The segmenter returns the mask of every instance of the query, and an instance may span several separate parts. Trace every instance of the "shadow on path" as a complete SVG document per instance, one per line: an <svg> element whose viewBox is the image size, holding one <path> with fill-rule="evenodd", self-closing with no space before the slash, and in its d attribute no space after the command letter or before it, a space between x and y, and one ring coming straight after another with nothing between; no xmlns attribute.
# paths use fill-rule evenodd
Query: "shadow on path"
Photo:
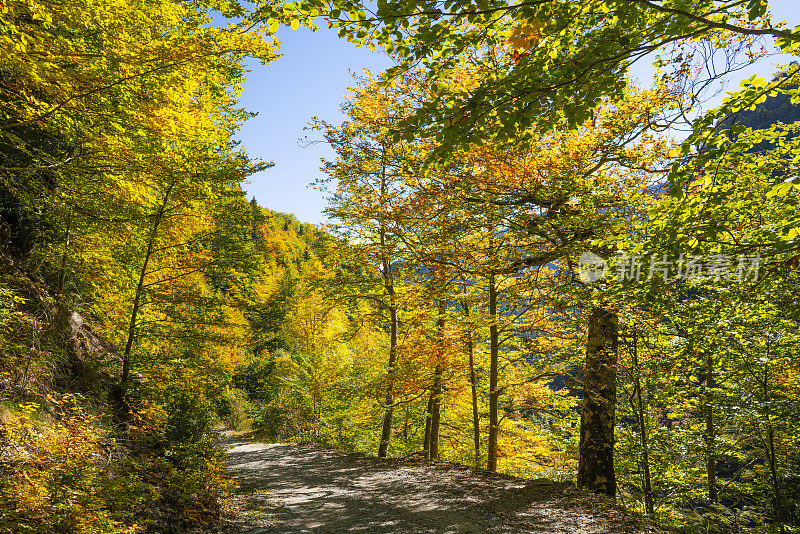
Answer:
<svg viewBox="0 0 800 534"><path fill-rule="evenodd" d="M238 494L242 516L238 522L238 529L251 534L266 533L393 533L402 534L453 533L550 533L579 534L645 532L638 523L602 501L582 494L567 485L529 481L448 464L427 464L401 459L383 460L321 447L257 443L242 435L227 437L229 471L239 486Z"/></svg>

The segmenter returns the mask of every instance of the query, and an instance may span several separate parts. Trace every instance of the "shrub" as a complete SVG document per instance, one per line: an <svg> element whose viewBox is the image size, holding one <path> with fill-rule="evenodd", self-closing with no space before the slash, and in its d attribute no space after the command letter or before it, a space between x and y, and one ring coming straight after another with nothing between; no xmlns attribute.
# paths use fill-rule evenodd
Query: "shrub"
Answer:
<svg viewBox="0 0 800 534"><path fill-rule="evenodd" d="M232 487L225 477L223 452L206 424L210 418L205 400L178 393L167 408L153 402L141 402L134 413L131 426L125 429L106 425L106 420L68 402L54 400L57 418L37 411L39 405L32 403L19 405L17 410L4 409L0 414L0 533L61 534L98 534L148 531L169 534L209 525L219 518L223 498Z"/></svg>
<svg viewBox="0 0 800 534"><path fill-rule="evenodd" d="M270 402L274 395L272 383L272 378L275 368L275 361L261 357L253 357L245 363L237 368L233 376L233 383L237 388L246 392L249 398L253 401L264 403Z"/></svg>
<svg viewBox="0 0 800 534"><path fill-rule="evenodd" d="M231 430L251 430L251 418L255 410L254 405L249 401L247 392L234 388L227 388L222 392L217 405L217 414L226 424Z"/></svg>
<svg viewBox="0 0 800 534"><path fill-rule="evenodd" d="M43 424L34 417L38 405L29 403L21 405L18 411L6 416L0 432L0 531L39 533L84 533L133 532L135 528L125 528L116 520L104 498L104 473L109 459L102 444L106 434L97 426L95 418L73 406L66 407L62 418Z"/></svg>

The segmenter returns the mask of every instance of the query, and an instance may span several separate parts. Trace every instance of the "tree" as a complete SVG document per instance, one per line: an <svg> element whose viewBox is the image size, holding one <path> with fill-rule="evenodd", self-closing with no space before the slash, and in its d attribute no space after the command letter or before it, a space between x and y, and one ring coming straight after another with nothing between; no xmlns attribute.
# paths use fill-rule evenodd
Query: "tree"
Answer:
<svg viewBox="0 0 800 534"><path fill-rule="evenodd" d="M730 482L720 483L719 466L731 462L731 451L739 448L731 442L729 429L738 423L744 400L735 393L743 384L738 376L742 369L761 369L760 394L768 396L769 371L752 361L753 354L762 353L797 329L789 325L775 339L772 320L794 317L792 308L774 309L781 297L768 297L765 293L781 293L795 286L796 231L792 231L796 208L794 148L796 124L782 125L775 116L754 121L758 104L796 94L797 66L791 65L771 82L755 77L744 81L741 90L730 95L724 104L696 123L694 133L683 143L683 158L673 166L669 194L659 201L653 218L642 224L647 240L642 246L680 258L707 258L715 264L703 265L704 271L648 292L647 300L652 303L655 295L667 302L677 297L683 300L671 304L671 320L685 347L688 369L702 377L702 419L697 426L703 437L704 475L708 500L715 504L723 500L719 493L730 490ZM786 520L776 468L761 475L767 477L773 517L779 524ZM770 431L759 431L755 424L753 438L761 432L759 450L774 451L764 438ZM749 339L755 353L740 351L739 335ZM764 463L770 465L775 453L765 452Z"/></svg>
<svg viewBox="0 0 800 534"><path fill-rule="evenodd" d="M652 176L647 170L664 155L664 143L648 138L638 139L649 127L649 117L667 103L666 93L652 92L630 92L624 100L606 103L586 125L576 131L566 128L543 133L532 141L510 148L488 144L471 149L416 184L418 191L416 200L422 230L407 233L414 236L413 249L420 255L461 272L466 276L478 276L486 279L489 328L490 371L488 465L490 470L496 469L500 393L504 388L498 384L501 344L500 311L498 307L499 287L538 270L550 264L561 263L568 277L572 277L570 265L581 251L590 247L593 241L626 226L648 200L647 186ZM595 439L606 449L613 446L614 397L612 393L610 402L587 405L586 434L595 428L600 434L585 438L587 463ZM587 353L587 376L602 378L606 383L587 384L587 395L596 388L610 389L608 374L599 368L614 369L613 361L594 358L594 348ZM585 474L579 479L592 489L613 494L613 486L592 486L596 477ZM602 416L606 429L588 423L596 418L587 414L601 407L609 412ZM524 310L532 304L523 300L515 305L508 305L503 313L516 316L514 309ZM602 332L590 319L589 336L593 339ZM605 457L605 472L613 471L613 458ZM617 343L610 339L600 347ZM539 281L539 277L529 274L529 279Z"/></svg>
<svg viewBox="0 0 800 534"><path fill-rule="evenodd" d="M581 414L578 484L593 491L606 494L612 497L616 495L616 477L614 467L614 430L615 426L618 320L615 313L595 306L591 311L588 323L587 353Z"/></svg>
<svg viewBox="0 0 800 534"><path fill-rule="evenodd" d="M340 35L363 46L378 43L401 58L402 64L387 71L387 79L423 64L431 80L441 88L440 95L424 104L410 122L441 142L444 151L489 138L515 143L532 125L545 128L558 117L566 117L571 127L583 123L604 99L619 100L628 84L626 76L632 64L650 56L667 78L680 79L693 85L687 93L699 93L709 79L692 81L688 68L705 41L719 48L758 53L758 38L774 38L783 53L795 53L800 45L800 32L772 25L767 14L768 0L754 0L750 2L697 0L691 2L624 0L590 2L563 0L547 0L542 2L511 4L500 2L386 2L374 9L363 2L349 1L337 2L329 14ZM447 83L447 74L468 55L484 67L476 87L454 87ZM711 79L718 75L717 69L709 69ZM742 54L745 64L755 56ZM498 73L490 65L504 65Z"/></svg>
<svg viewBox="0 0 800 534"><path fill-rule="evenodd" d="M337 128L320 121L313 127L324 132L326 140L337 153L338 159L324 163L323 171L337 184L325 212L338 223L333 228L336 233L347 241L352 257L343 261L366 271L362 274L358 273L363 290L362 297L372 300L385 315L389 340L387 373L383 403L384 412L378 456L386 457L391 437L393 413L396 403L395 386L398 355L399 315L402 302L398 272L404 268L404 248L397 230L398 207L405 193L404 184L409 174L409 155L414 149L413 145L392 143L388 135L390 131L404 115L405 95L400 88L390 91L399 97L393 100L386 91L378 91L373 85L365 84L355 88L352 99L343 107L349 120ZM371 279L379 277L381 290L376 291Z"/></svg>
<svg viewBox="0 0 800 534"><path fill-rule="evenodd" d="M130 378L132 355L143 324L153 325L166 320L181 322L184 318L166 315L179 309L168 302L186 297L188 285L202 286L198 278L181 287L178 280L201 271L212 260L199 244L213 228L213 208L221 194L237 186L245 175L258 169L230 147L230 135L247 115L235 107L235 96L242 78L241 60L247 55L259 56L266 62L273 60L272 46L263 40L265 29L257 27L245 33L241 27L215 28L207 24L213 4L181 4L166 0L145 6L124 2L112 11L105 2L91 0L70 5L48 2L34 6L16 4L3 10L3 39L19 43L2 49L5 68L0 145L15 155L16 164L0 168L0 188L28 210L36 205L45 226L67 228L32 251L61 295L70 278L87 285L75 289L93 291L97 298L96 313L103 318L111 338L121 342L120 385L124 391ZM144 317L141 310L160 300L160 310ZM36 97L20 97L29 91Z"/></svg>

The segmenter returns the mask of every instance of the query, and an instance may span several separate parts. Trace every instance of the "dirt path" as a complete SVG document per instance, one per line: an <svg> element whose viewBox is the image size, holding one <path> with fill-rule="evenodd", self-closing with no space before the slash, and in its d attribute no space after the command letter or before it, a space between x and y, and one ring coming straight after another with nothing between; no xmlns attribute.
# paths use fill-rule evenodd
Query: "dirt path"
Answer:
<svg viewBox="0 0 800 534"><path fill-rule="evenodd" d="M565 485L523 480L446 464L427 465L407 460L384 460L318 447L258 443L241 436L228 436L227 441L230 472L239 485L237 493L237 519L224 528L223 532L270 533L355 533L374 534L559 533L579 534L656 532L641 525L636 519L601 500L581 494Z"/></svg>

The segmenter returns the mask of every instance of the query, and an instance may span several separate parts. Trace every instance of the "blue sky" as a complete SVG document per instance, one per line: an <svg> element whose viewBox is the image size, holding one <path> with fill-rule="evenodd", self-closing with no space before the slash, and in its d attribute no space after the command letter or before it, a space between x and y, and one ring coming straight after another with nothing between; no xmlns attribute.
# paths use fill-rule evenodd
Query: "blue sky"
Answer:
<svg viewBox="0 0 800 534"><path fill-rule="evenodd" d="M260 205L276 211L293 213L302 221L318 224L324 221L323 210L325 203L322 193L307 186L320 176L320 157L331 157L331 150L322 144L307 146L297 141L308 133L302 130L313 116L335 123L344 120L339 107L353 82L352 73L360 74L364 67L379 73L392 63L382 52L370 52L338 38L335 29L328 30L323 25L319 31L280 29L277 35L284 56L266 67L253 61L241 99L241 107L259 114L244 125L238 137L251 157L274 162L275 166L250 178L245 187L250 196L255 196ZM771 10L777 20L786 19L792 28L800 25L800 0L770 0ZM769 76L777 59L770 59L765 64L741 73L737 77L742 80L755 72Z"/></svg>
<svg viewBox="0 0 800 534"><path fill-rule="evenodd" d="M302 130L314 115L335 124L345 119L339 108L349 87L355 84L351 73L360 74L365 67L379 73L392 64L385 54L358 47L338 37L335 29L328 30L324 26L315 33L303 28L295 31L282 27L277 34L284 55L271 65L263 66L256 61L252 62L240 103L247 110L257 112L258 116L246 122L238 137L251 157L274 162L275 166L251 178L246 186L248 194L256 197L260 205L276 211L293 213L302 221L318 224L323 221L324 200L321 193L308 187L309 183L322 176L320 157L331 157L332 151L323 144L305 146L297 141L304 136L313 134Z"/></svg>

